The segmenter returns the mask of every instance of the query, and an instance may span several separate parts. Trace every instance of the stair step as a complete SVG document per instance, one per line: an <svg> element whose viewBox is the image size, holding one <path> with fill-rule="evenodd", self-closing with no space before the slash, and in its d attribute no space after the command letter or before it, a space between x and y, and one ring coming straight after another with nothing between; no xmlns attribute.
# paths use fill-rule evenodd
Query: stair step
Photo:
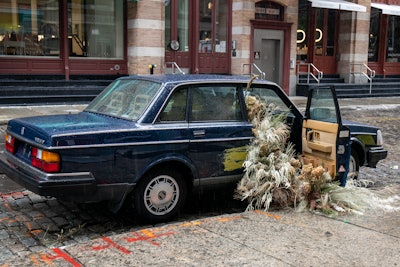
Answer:
<svg viewBox="0 0 400 267"><path fill-rule="evenodd" d="M70 76L71 79L67 81L63 75L36 75L32 76L20 75L0 75L0 105L7 104L36 104L59 103L88 103L110 84L118 76L90 75Z"/></svg>
<svg viewBox="0 0 400 267"><path fill-rule="evenodd" d="M372 90L369 84L329 84L335 87L338 98L350 98L369 97L392 96L400 96L400 83L373 83ZM299 96L307 96L308 91L310 87L314 86L316 85L298 84L297 87L296 94ZM370 90L372 91L370 95Z"/></svg>

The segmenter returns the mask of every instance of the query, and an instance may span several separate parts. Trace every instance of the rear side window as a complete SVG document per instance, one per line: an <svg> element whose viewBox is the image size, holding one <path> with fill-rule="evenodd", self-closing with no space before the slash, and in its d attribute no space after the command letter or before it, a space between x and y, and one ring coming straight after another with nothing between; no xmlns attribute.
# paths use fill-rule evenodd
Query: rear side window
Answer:
<svg viewBox="0 0 400 267"><path fill-rule="evenodd" d="M251 87L249 90L245 91L245 96L249 95L254 96L260 99L268 105L272 105L277 111L288 112L289 114L290 110L289 107L284 103L282 99L272 88L264 87L257 87L257 84L255 87Z"/></svg>
<svg viewBox="0 0 400 267"><path fill-rule="evenodd" d="M199 86L191 88L192 104L191 121L195 122L210 121L237 121L243 118L240 106L238 91L237 86L227 85L216 85L211 86Z"/></svg>
<svg viewBox="0 0 400 267"><path fill-rule="evenodd" d="M178 89L172 94L160 115L159 120L161 122L173 122L186 121L188 117L193 122L222 121L238 121L244 118L239 99L238 87L234 85L200 85L187 88L182 88Z"/></svg>

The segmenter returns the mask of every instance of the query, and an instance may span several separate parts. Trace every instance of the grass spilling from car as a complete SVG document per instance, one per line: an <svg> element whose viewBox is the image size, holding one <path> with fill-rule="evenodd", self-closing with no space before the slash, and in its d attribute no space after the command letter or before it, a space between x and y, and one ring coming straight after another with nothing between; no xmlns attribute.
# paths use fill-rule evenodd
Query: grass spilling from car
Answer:
<svg viewBox="0 0 400 267"><path fill-rule="evenodd" d="M247 210L259 209L268 210L272 204L275 207L294 207L300 211L308 210L321 212L325 214L334 215L351 212L361 214L369 208L376 206L380 202L379 197L366 187L369 183L359 180L347 181L346 187L341 187L338 181L334 181L328 172L321 166L304 165L292 144L288 142L290 130L285 123L286 114L276 114L274 106L270 106L253 96L246 96L246 105L249 117L253 124L253 131L254 137L247 149L247 157L243 164L245 173L237 187L235 197L248 202Z"/></svg>

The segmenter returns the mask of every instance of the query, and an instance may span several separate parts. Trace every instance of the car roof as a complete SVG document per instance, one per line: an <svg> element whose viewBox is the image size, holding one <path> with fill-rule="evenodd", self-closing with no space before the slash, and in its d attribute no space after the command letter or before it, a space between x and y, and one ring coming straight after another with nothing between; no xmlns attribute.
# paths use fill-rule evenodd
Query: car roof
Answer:
<svg viewBox="0 0 400 267"><path fill-rule="evenodd" d="M147 80L161 83L166 84L178 84L194 82L196 83L201 82L233 82L231 81L242 83L247 83L251 80L249 76L229 75L207 74L157 74L153 75L137 75L125 76L118 79L136 79ZM277 84L266 80L255 79L252 83L259 84L268 84L275 85Z"/></svg>

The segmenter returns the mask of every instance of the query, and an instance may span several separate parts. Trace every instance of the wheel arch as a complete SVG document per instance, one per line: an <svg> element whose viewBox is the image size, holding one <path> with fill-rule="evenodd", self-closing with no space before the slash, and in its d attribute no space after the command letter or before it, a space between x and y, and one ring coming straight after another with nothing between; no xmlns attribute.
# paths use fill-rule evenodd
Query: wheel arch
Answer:
<svg viewBox="0 0 400 267"><path fill-rule="evenodd" d="M360 166L362 166L365 164L366 156L365 151L365 147L363 143L357 138L356 137L352 137L351 140L351 149L357 153Z"/></svg>
<svg viewBox="0 0 400 267"><path fill-rule="evenodd" d="M170 169L177 169L181 173L184 180L187 186L187 190L191 190L193 186L193 182L196 176L195 167L191 164L189 160L178 156L172 156L174 157L169 156L169 157L160 158L154 161L150 164L138 175L136 180L136 184L139 183L142 178L155 169L163 169L161 168Z"/></svg>

